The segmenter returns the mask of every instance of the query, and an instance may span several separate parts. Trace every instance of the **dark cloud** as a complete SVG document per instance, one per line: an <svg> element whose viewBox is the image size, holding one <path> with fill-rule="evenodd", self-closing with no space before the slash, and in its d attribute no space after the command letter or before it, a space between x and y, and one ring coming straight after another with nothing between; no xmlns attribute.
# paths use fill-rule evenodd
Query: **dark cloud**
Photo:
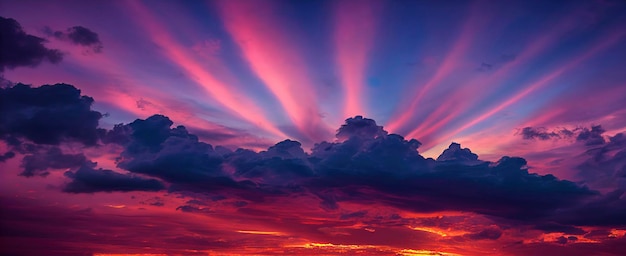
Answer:
<svg viewBox="0 0 626 256"><path fill-rule="evenodd" d="M336 137L341 140L345 140L352 137L367 138L375 138L379 136L383 136L387 134L387 132L383 130L383 126L378 126L374 120L361 117L363 116L355 116L354 118L350 118L346 119L346 123L341 126L338 130Z"/></svg>
<svg viewBox="0 0 626 256"><path fill-rule="evenodd" d="M602 135L605 131L600 125L596 125L598 126L592 126L591 129L587 128L582 128L582 129L576 138L577 141L584 141L586 146L587 145L589 146L594 145L598 145L606 143Z"/></svg>
<svg viewBox="0 0 626 256"><path fill-rule="evenodd" d="M198 141L197 136L188 133L185 127L181 126L170 128L173 122L163 115L156 115L143 120L139 119L125 126L116 126L112 133L107 133L109 140L124 144L124 150L121 154L121 159L118 163L118 167L135 173L139 173L161 178L176 185L191 186L201 186L205 189L210 189L211 187L236 186L236 182L223 173L220 167L223 158L214 151L211 145Z"/></svg>
<svg viewBox="0 0 626 256"><path fill-rule="evenodd" d="M488 228L476 233L472 233L464 235L463 237L473 240L496 240L502 236L502 232L500 229L496 228Z"/></svg>
<svg viewBox="0 0 626 256"><path fill-rule="evenodd" d="M588 143L585 144L591 147L584 155L588 158L576 168L579 170L579 175L585 182L591 186L599 188L618 188L626 191L626 137L623 133L619 133L609 139L606 143L603 138L593 135L585 136L588 140L594 142L590 144ZM596 129L595 133L588 129L589 134L599 134L600 129ZM601 138L602 144L598 144L600 141Z"/></svg>
<svg viewBox="0 0 626 256"><path fill-rule="evenodd" d="M591 128L583 127L578 127L573 129L569 129L565 128L549 131L543 127L524 127L518 134L522 135L524 139L528 140L537 139L541 140L560 139L566 139L575 137L577 141L583 142L587 146L592 146L604 144L605 140L602 134L606 131L599 125L591 126Z"/></svg>
<svg viewBox="0 0 626 256"><path fill-rule="evenodd" d="M236 207L253 205L271 198L304 195L317 197L320 208L330 211L340 210L342 202L367 204L378 203L414 212L432 212L446 210L472 212L496 218L535 223L548 223L559 226L540 226L535 229L567 229L569 225L620 223L617 218L626 208L623 200L618 196L606 197L583 186L553 176L529 173L526 159L506 156L495 162L483 161L468 149L454 142L436 159L426 159L418 153L419 141L388 133L373 120L359 116L347 119L337 132L335 141L317 143L308 155L298 141L284 140L260 152L243 149L232 151L220 148L219 152L209 144L201 142L183 126L174 126L169 118L159 115L116 126L107 131L96 128L101 114L90 109L93 99L80 95L80 91L69 85L60 84L32 88L23 84L0 90L2 113L1 137L18 152L28 154L23 163L25 170L22 176L42 175L50 168L56 169L71 168L67 175L71 180L64 191L77 192L158 190L164 187L158 180L141 178L137 174L158 178L170 184L169 190L182 194L205 193L228 196L227 202L245 202ZM57 145L74 141L88 146L100 143L120 145L123 149L117 161L117 167L132 174L124 174L95 168L82 154L64 154ZM589 153L596 157L593 167L609 165L615 170L622 170L621 160L626 153L610 154L623 148L625 140L620 134ZM593 140L602 135L602 129L593 127L588 130L582 129L576 134L582 141ZM471 235L470 239L497 239L499 233L493 229ZM206 212L204 208L189 204L181 207L181 211ZM607 212L601 217L587 217L594 212Z"/></svg>
<svg viewBox="0 0 626 256"><path fill-rule="evenodd" d="M160 207L165 205L163 198L156 196L158 197L154 197L140 203L142 204L146 204L154 206L158 206Z"/></svg>
<svg viewBox="0 0 626 256"><path fill-rule="evenodd" d="M562 209L555 213L554 219L565 224L581 226L605 226L609 227L614 226L626 226L626 218L623 217L626 212L626 196L623 190L615 190L615 191L608 193L600 198L572 208Z"/></svg>
<svg viewBox="0 0 626 256"><path fill-rule="evenodd" d="M95 169L95 163L85 163L75 172L66 171L65 176L71 179L71 182L67 184L63 190L64 192L75 193L113 192L118 191L122 192L135 191L157 191L165 188L164 184L155 179L147 179L129 174L122 174L109 170L99 169Z"/></svg>
<svg viewBox="0 0 626 256"><path fill-rule="evenodd" d="M5 161L14 157L15 157L15 153L11 151L5 153L0 155L0 162L5 162Z"/></svg>
<svg viewBox="0 0 626 256"><path fill-rule="evenodd" d="M45 85L35 88L22 84L18 84L8 88L0 88L0 139L8 140L9 136L28 140L38 144L57 145L66 140L75 141L91 146L96 144L101 130L97 129L99 119L103 116L99 112L91 110L93 98L81 95L81 91L70 85L65 84Z"/></svg>
<svg viewBox="0 0 626 256"><path fill-rule="evenodd" d="M223 167L231 167L235 169L234 176L255 180L262 183L276 186L297 183L304 177L310 177L315 175L311 165L307 160L307 156L302 148L300 143L296 141L286 140L269 147L267 151L256 153L252 151L240 149L231 154L224 156L226 160Z"/></svg>
<svg viewBox="0 0 626 256"><path fill-rule="evenodd" d="M64 154L59 147L50 147L50 148L33 152L33 154L26 155L22 160L23 171L19 174L28 177L37 175L41 176L45 176L49 174L48 169L62 169L75 168L81 166L87 162L86 157L82 154Z"/></svg>
<svg viewBox="0 0 626 256"><path fill-rule="evenodd" d="M210 208L194 206L190 205L183 205L178 207L175 209L183 212L194 213L209 213L214 212L209 209Z"/></svg>
<svg viewBox="0 0 626 256"><path fill-rule="evenodd" d="M366 202L371 201L386 202L393 206L415 211L461 210L514 219L536 219L548 216L555 209L575 205L597 193L568 181L557 180L553 175L540 175L528 173L525 159L513 157L504 157L497 162L479 161L477 156L467 149L461 149L459 144L453 143L437 160L425 159L416 151L420 143L416 141L406 141L400 136L379 131L366 136L353 136L346 141L335 143L322 142L313 148L310 161L314 163L316 175L307 181L306 186L317 192L324 206L330 209L339 202L344 201ZM350 118L344 126L348 130L353 130ZM375 123L371 123L365 127L376 127Z"/></svg>
<svg viewBox="0 0 626 256"><path fill-rule="evenodd" d="M0 17L0 72L4 71L5 68L13 69L14 68L24 66L35 67L45 60L46 60L52 63L57 63L61 61L64 55L59 50L46 48L43 44L47 41L42 38L31 35L25 33L20 25L15 19Z"/></svg>
<svg viewBox="0 0 626 256"><path fill-rule="evenodd" d="M101 52L103 48L102 42L100 40L98 34L94 32L87 28L80 26L69 27L66 31L54 31L47 27L44 30L45 33L58 39L68 41L76 45L88 47L97 53Z"/></svg>
<svg viewBox="0 0 626 256"><path fill-rule="evenodd" d="M566 237L562 236L561 236L556 239L556 243L562 244L566 244L568 241L568 239Z"/></svg>
<svg viewBox="0 0 626 256"><path fill-rule="evenodd" d="M358 218L362 218L366 216L368 212L367 210L362 210L360 211L353 212L342 214L340 215L340 219L342 220Z"/></svg>
<svg viewBox="0 0 626 256"><path fill-rule="evenodd" d="M526 127L522 129L520 133L523 137L523 139L528 139L526 140L534 139L547 140L555 138L561 138L561 137L558 132L552 131L548 132L545 128L540 128Z"/></svg>
<svg viewBox="0 0 626 256"><path fill-rule="evenodd" d="M73 43L84 46L91 46L94 51L99 52L102 50L102 44L100 41L98 34L84 27L80 26L75 26L68 29L67 32L67 36Z"/></svg>
<svg viewBox="0 0 626 256"><path fill-rule="evenodd" d="M173 190L217 191L230 188L229 196L252 202L263 202L265 197L286 196L296 193L312 193L320 199L320 207L327 210L336 210L341 202L381 202L407 210L422 212L446 210L470 211L490 216L527 221L549 219L551 213L559 209L577 206L598 193L568 181L560 180L551 175L540 175L528 173L525 159L514 157L504 157L496 162L481 161L476 154L454 142L437 160L423 158L417 150L421 143L416 140L406 140L401 136L387 133L371 119L359 117L347 119L345 124L337 132L338 142L323 142L315 145L310 155L304 152L299 142L286 140L258 153L244 149L218 154L211 145L200 142L182 126L171 128L173 122L166 117L157 115L144 120L137 120L127 125L118 125L104 136L107 140L124 145L118 167L133 172L160 178L171 183Z"/></svg>
<svg viewBox="0 0 626 256"><path fill-rule="evenodd" d="M580 228L573 226L569 225L565 225L554 223L544 223L536 225L535 224L534 228L540 230L545 231L550 233L557 232L574 235L582 235L587 233L586 231Z"/></svg>
<svg viewBox="0 0 626 256"><path fill-rule="evenodd" d="M441 155L437 158L437 161L477 161L479 156L475 154L470 151L470 149L466 148L461 148L460 144L456 143L451 143L451 144L448 149L445 149Z"/></svg>

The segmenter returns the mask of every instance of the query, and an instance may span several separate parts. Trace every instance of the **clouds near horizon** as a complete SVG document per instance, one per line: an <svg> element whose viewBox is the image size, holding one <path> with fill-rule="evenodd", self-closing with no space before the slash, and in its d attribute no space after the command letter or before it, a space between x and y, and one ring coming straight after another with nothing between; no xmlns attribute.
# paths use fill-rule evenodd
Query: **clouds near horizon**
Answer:
<svg viewBox="0 0 626 256"><path fill-rule="evenodd" d="M24 176L45 175L51 170L70 168L66 175L71 181L64 191L75 193L105 191L159 190L165 188L159 180L165 182L171 191L209 192L237 200L261 202L268 198L283 197L295 194L310 194L318 198L320 208L331 210L344 203L384 202L388 206L415 212L464 211L513 220L561 223L584 223L573 214L566 222L552 213L559 211L584 212L584 205L621 209L621 203L608 202L595 191L566 180L560 180L552 175L541 175L530 173L525 158L505 156L495 162L483 161L468 149L454 142L437 159L425 158L419 154L420 141L388 133L373 120L359 116L349 118L337 131L337 140L317 143L310 153L306 153L297 141L286 140L260 152L242 149L216 151L212 145L201 142L183 126L172 127L173 122L165 116L156 115L126 124L120 124L109 130L98 128L97 124L102 115L90 108L92 100L70 85L62 84L33 87L18 84L13 87L1 89L0 96L18 99L20 94L40 98L36 101L22 101L18 104L4 101L11 114L36 113L12 120L21 120L19 129L12 129L13 122L2 123L3 138L17 152L25 153L23 164ZM61 149L65 143L80 142L85 148L112 143L123 147L116 162L118 168L132 173L157 178L148 179L98 168L82 154L64 154ZM60 116L49 122L36 122L38 116L36 110L43 104L54 104L40 111L46 111L46 116ZM54 125L48 134L40 133L34 136L25 131L40 129L46 125ZM623 148L617 135L606 147ZM610 165L618 160L606 160L595 165ZM601 128L588 130L582 129L581 134L593 133ZM19 148L32 143L30 152Z"/></svg>

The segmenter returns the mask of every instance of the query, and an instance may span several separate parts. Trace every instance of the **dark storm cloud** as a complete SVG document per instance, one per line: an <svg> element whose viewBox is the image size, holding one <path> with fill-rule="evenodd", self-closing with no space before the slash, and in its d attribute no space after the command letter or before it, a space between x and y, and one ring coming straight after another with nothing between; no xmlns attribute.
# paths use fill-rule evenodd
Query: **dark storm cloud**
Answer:
<svg viewBox="0 0 626 256"><path fill-rule="evenodd" d="M99 130L97 126L102 114L91 109L93 98L81 95L81 91L70 85L64 84L46 85L34 88L23 84L19 84L6 88L0 88L0 138L6 141L10 136L31 141L37 144L57 145L66 140L75 141L91 146L97 144Z"/></svg>
<svg viewBox="0 0 626 256"><path fill-rule="evenodd" d="M45 60L46 60L52 63L57 63L61 61L64 55L59 50L46 48L43 44L47 40L32 35L26 34L20 25L15 19L0 17L0 72L4 71L5 67L11 69L22 66L26 66L35 67Z"/></svg>
<svg viewBox="0 0 626 256"><path fill-rule="evenodd" d="M102 43L99 38L98 34L94 32L87 28L80 26L69 27L66 31L54 31L47 27L44 30L45 33L56 38L60 40L65 40L77 45L83 46L91 48L94 52L98 53L102 51L103 47Z"/></svg>
<svg viewBox="0 0 626 256"><path fill-rule="evenodd" d="M95 163L85 163L75 172L66 171L65 176L71 179L71 182L67 184L63 190L64 192L75 193L113 192L116 191L124 192L133 191L157 191L165 188L164 184L155 179L147 179L128 174L122 174L109 170L99 169L95 169Z"/></svg>

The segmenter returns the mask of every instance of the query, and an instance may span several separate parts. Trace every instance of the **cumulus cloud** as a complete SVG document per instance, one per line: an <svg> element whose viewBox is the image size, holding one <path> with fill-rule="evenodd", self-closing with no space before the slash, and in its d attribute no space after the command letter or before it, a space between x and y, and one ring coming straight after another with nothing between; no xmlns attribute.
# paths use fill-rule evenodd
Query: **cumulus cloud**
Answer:
<svg viewBox="0 0 626 256"><path fill-rule="evenodd" d="M70 85L64 84L46 85L34 88L23 84L18 84L7 88L0 88L0 139L7 141L12 138L25 139L40 144L57 145L66 140L75 141L91 146L97 144L99 133L103 130L97 129L99 120L103 114L90 109L94 101L92 97L81 96L81 91Z"/></svg>
<svg viewBox="0 0 626 256"><path fill-rule="evenodd" d="M449 148L444 150L442 154L437 158L437 161L477 161L479 156L473 153L472 153L470 149L466 148L461 148L460 144L456 143L452 143L449 147Z"/></svg>
<svg viewBox="0 0 626 256"><path fill-rule="evenodd" d="M27 34L23 30L21 26L15 19L0 17L0 48L0 73L6 68L12 69L23 66L35 67L44 61L48 61L52 63L57 63L62 60L63 55L59 50L46 48L43 44L47 41L42 38Z"/></svg>
<svg viewBox="0 0 626 256"><path fill-rule="evenodd" d="M529 173L525 158L504 156L496 162L482 161L476 154L454 142L437 159L425 158L418 151L421 143L415 139L407 140L398 134L389 134L373 120L359 116L349 119L337 130L336 141L317 143L308 154L297 141L285 140L260 152L243 149L232 151L223 149L217 150L211 145L200 141L183 126L173 126L173 122L166 116L158 115L115 126L112 130L101 130L97 126L101 114L90 109L93 99L80 95L80 91L72 86L61 84L36 88L20 85L1 90L3 101L1 128L3 139L16 150L33 143L36 150L17 151L29 154L29 160L24 162L25 173L32 176L45 174L48 168L70 168L66 175L71 180L64 191L73 193L106 191L157 190L165 188L163 183L155 179L141 178L135 175L148 176L162 180L168 184L170 191L183 194L198 192L227 197L230 202L245 202L245 207L271 198L304 195L317 198L320 208L329 211L337 211L344 202L363 204L377 203L413 212L433 212L445 210L472 212L497 218L531 222L546 229L562 228L587 223L592 225L617 218L610 212L624 212L624 200L614 194L601 196L598 192L572 182L558 179L554 176ZM82 155L63 154L60 148L64 142L78 142L88 146L111 143L120 145L123 149L117 161L117 168L130 172L125 174L107 170L97 169ZM607 159L613 158L622 159L623 154L601 153L623 150L623 136L616 136L603 144L601 151L592 151L598 156L598 165L606 164L621 170L622 166ZM470 239L497 239L500 233L495 230L485 230L466 237ZM602 134L599 128L580 131L582 141L597 138L594 134ZM589 214L601 210L610 214L596 221L585 221ZM193 204L179 210L193 212L203 212ZM50 131L28 132L33 127L51 127ZM363 213L347 213L343 218L356 218Z"/></svg>
<svg viewBox="0 0 626 256"><path fill-rule="evenodd" d="M117 137L115 141L124 145L124 150L121 154L121 159L118 163L118 167L133 172L158 177L174 184L187 186L200 185L208 189L212 186L234 186L235 182L228 178L222 172L220 166L222 159L220 155L216 153L211 145L199 141L197 136L188 133L184 126L171 127L173 123L169 118L161 115L156 115L143 120L139 119L125 126L118 126L113 130ZM127 138L122 140L125 129Z"/></svg>
<svg viewBox="0 0 626 256"><path fill-rule="evenodd" d="M378 126L374 120L361 117L363 116L355 116L354 118L350 118L346 119L346 123L341 126L338 131L336 137L339 139L344 140L348 139L352 137L367 138L375 138L379 136L383 136L387 134L387 132L383 130L383 126Z"/></svg>

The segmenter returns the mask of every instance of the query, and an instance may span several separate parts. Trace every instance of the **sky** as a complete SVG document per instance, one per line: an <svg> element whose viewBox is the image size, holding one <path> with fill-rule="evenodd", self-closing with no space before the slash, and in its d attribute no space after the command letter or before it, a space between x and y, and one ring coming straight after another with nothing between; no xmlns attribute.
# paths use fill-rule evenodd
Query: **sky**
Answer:
<svg viewBox="0 0 626 256"><path fill-rule="evenodd" d="M567 255L626 255L626 17L626 2L618 0L563 1L440 1L376 0L280 1L276 0L142 1L82 1L0 0L0 253L8 255Z"/></svg>

